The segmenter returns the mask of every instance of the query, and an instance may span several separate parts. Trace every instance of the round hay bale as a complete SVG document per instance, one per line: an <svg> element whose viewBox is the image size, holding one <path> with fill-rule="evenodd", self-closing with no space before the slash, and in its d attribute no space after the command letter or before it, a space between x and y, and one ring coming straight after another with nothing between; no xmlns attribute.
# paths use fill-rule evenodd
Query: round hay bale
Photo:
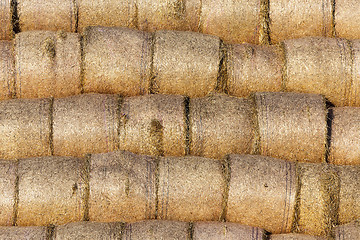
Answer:
<svg viewBox="0 0 360 240"><path fill-rule="evenodd" d="M177 95L148 95L144 96L137 96L124 98L121 108L121 124L119 132L120 136L120 149L139 154L143 154L159 156L161 155L172 156L184 156L186 147L186 129L184 97Z"/></svg>
<svg viewBox="0 0 360 240"><path fill-rule="evenodd" d="M277 43L284 40L304 37L309 36L320 36L331 37L333 33L332 4L331 0L308 1L306 0L272 0L270 3L270 36L272 43Z"/></svg>
<svg viewBox="0 0 360 240"><path fill-rule="evenodd" d="M77 156L81 157L88 153L95 153L110 152L118 149L118 135L119 115L118 108L119 98L117 95L95 94L86 94L64 98L55 99L53 106L53 141L54 155L63 156Z"/></svg>
<svg viewBox="0 0 360 240"><path fill-rule="evenodd" d="M16 35L15 42L15 57L16 79L16 97L22 98L59 97L64 97L81 93L80 74L81 51L80 44L80 36L75 33L56 32L44 31L31 31L29 32L22 32Z"/></svg>
<svg viewBox="0 0 360 240"><path fill-rule="evenodd" d="M227 207L226 221L235 222L247 225L260 227L272 233L282 233L289 232L291 229L295 212L296 192L297 187L295 167L294 163L263 156L247 155L230 155L228 158L230 171L229 192Z"/></svg>
<svg viewBox="0 0 360 240"><path fill-rule="evenodd" d="M329 162L333 164L346 165L360 165L360 108L350 107L340 107L336 108L332 108L333 118L331 126L331 138L329 158Z"/></svg>
<svg viewBox="0 0 360 240"><path fill-rule="evenodd" d="M51 155L51 105L51 99L28 99L24 100L20 99L12 99L10 100L0 101L0 124L1 128L0 135L0 159L14 159L41 156L47 156Z"/></svg>
<svg viewBox="0 0 360 240"><path fill-rule="evenodd" d="M16 162L5 160L0 160L0 193L1 191L0 206L1 211L0 218L0 226L9 226L13 225L14 221L14 210L16 190L16 180L17 166ZM2 230L0 227L0 239L5 239L1 235Z"/></svg>
<svg viewBox="0 0 360 240"><path fill-rule="evenodd" d="M127 96L142 95L148 93L149 89L152 54L150 48L151 34L135 30L122 28L98 27L88 27L84 33L83 48L84 55L83 68L83 86L85 92L110 93L118 93Z"/></svg>
<svg viewBox="0 0 360 240"><path fill-rule="evenodd" d="M15 73L14 62L13 43L10 41L0 41L0 100L9 99L11 99L15 94Z"/></svg>
<svg viewBox="0 0 360 240"><path fill-rule="evenodd" d="M359 39L360 37L360 31L359 33L360 25L360 17L354 10L354 9L358 9L360 6L360 2L356 0L336 0L335 9L335 14L334 18L335 24L335 35L343 38L354 39Z"/></svg>
<svg viewBox="0 0 360 240"><path fill-rule="evenodd" d="M0 239L13 240L48 240L47 227L37 226L21 227L17 227L11 226L13 227L8 227L0 226Z"/></svg>
<svg viewBox="0 0 360 240"><path fill-rule="evenodd" d="M352 56L351 62L352 61L351 65L352 79L351 86L348 86L349 89L346 89L350 92L349 95L348 100L346 105L349 106L355 106L360 107L360 56L360 40L353 40L349 42L350 44Z"/></svg>
<svg viewBox="0 0 360 240"><path fill-rule="evenodd" d="M11 3L13 1L9 0L1 0L0 15L0 27L1 25L0 32L0 40L10 40L12 39L14 34L13 31L12 21L13 11L13 7Z"/></svg>
<svg viewBox="0 0 360 240"><path fill-rule="evenodd" d="M328 238L318 236L314 236L303 234L290 233L288 234L273 234L270 236L270 240L325 240Z"/></svg>
<svg viewBox="0 0 360 240"><path fill-rule="evenodd" d="M152 92L168 94L177 94L186 95L190 97L201 97L214 90L217 86L217 80L219 72L220 56L220 40L218 37L191 32L165 31L159 31L155 33L154 47L153 68L154 79L152 85Z"/></svg>
<svg viewBox="0 0 360 240"><path fill-rule="evenodd" d="M221 162L217 160L198 157L189 156L187 157L169 157L160 159L158 180L159 184L158 193L158 212L157 219L170 220L191 221L216 221L220 219L223 212L224 201L223 200L225 192L226 182L225 178L222 173L222 166Z"/></svg>
<svg viewBox="0 0 360 240"><path fill-rule="evenodd" d="M144 221L128 224L126 224L122 237L124 239L132 239L136 240L145 239L162 239L171 240L188 239L188 230L189 224L185 222L171 221L166 221L152 220L150 221Z"/></svg>
<svg viewBox="0 0 360 240"><path fill-rule="evenodd" d="M196 98L190 99L189 111L190 131L190 154L193 155L219 159L230 153L251 153L255 147L255 129L254 116L255 114L252 100L231 97L224 95L213 95L203 98Z"/></svg>
<svg viewBox="0 0 360 240"><path fill-rule="evenodd" d="M77 7L74 0L49 0L45 1L41 0L17 0L17 10L19 17L19 23L21 31L42 30L53 30L51 31L63 30L69 32L75 32L76 28L77 14Z"/></svg>
<svg viewBox="0 0 360 240"><path fill-rule="evenodd" d="M90 179L89 217L91 221L106 222L116 221L129 222L155 218L156 198L156 192L155 188L156 182L156 166L155 162L151 157L143 155L137 155L127 152L117 152L102 154L95 154L91 156Z"/></svg>
<svg viewBox="0 0 360 240"><path fill-rule="evenodd" d="M236 223L214 222L195 222L193 227L194 229L193 236L192 240L231 240L242 239L261 240L266 239L266 235L264 230L259 228L242 225Z"/></svg>
<svg viewBox="0 0 360 240"><path fill-rule="evenodd" d="M284 61L283 53L279 46L266 46L247 44L237 44L233 45L228 45L227 67L228 85L228 94L240 97L246 97L254 92L279 92L282 88L282 72Z"/></svg>
<svg viewBox="0 0 360 240"><path fill-rule="evenodd" d="M312 162L325 162L325 148L327 140L327 112L325 100L321 95L294 93L256 93L254 97L256 102L258 118L260 140L259 149L259 154L293 161Z"/></svg>
<svg viewBox="0 0 360 240"><path fill-rule="evenodd" d="M360 225L359 220L358 220L351 223L335 227L334 231L335 239L336 240L349 240L360 239Z"/></svg>
<svg viewBox="0 0 360 240"><path fill-rule="evenodd" d="M83 219L86 206L85 207L86 184L84 174L84 160L75 158L65 157L45 157L41 158L32 158L21 160L19 164L18 174L19 178L19 197L17 225L22 226L34 226L54 224L64 224L70 222L79 221Z"/></svg>
<svg viewBox="0 0 360 240"><path fill-rule="evenodd" d="M349 41L343 39L333 38L326 38L314 37L312 38L304 38L284 41L284 47L286 54L286 66L284 83L286 91L323 94L330 102L337 106L346 106L350 100L351 92L350 88L352 75L351 74L352 61L351 52Z"/></svg>

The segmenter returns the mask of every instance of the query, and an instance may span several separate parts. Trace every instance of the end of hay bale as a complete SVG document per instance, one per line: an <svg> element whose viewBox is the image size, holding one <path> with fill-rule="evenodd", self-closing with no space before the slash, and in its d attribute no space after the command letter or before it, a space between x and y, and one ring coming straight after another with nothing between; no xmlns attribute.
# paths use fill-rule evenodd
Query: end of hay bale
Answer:
<svg viewBox="0 0 360 240"><path fill-rule="evenodd" d="M358 29L360 28L360 19L358 15L354 13L353 9L357 9L360 6L358 1L354 0L337 0L335 5L334 3L334 8L335 16L334 14L335 26L335 30L336 36L343 38L352 39L356 39L360 38L360 33Z"/></svg>
<svg viewBox="0 0 360 240"><path fill-rule="evenodd" d="M350 223L343 225L337 226L334 230L334 235L336 240L348 240L359 239L360 237L360 225L359 220L357 220Z"/></svg>
<svg viewBox="0 0 360 240"><path fill-rule="evenodd" d="M13 7L12 0L5 0L1 2L0 17L0 24L1 28L0 29L0 40L10 40L12 39L14 34L13 31L12 21L13 11Z"/></svg>

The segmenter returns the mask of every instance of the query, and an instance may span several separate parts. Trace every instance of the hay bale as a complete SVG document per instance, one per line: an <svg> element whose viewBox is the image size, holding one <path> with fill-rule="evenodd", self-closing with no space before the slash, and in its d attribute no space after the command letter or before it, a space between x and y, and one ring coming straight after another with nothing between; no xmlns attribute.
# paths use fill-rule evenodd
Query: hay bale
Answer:
<svg viewBox="0 0 360 240"><path fill-rule="evenodd" d="M297 186L296 179L295 164L287 161L269 158L264 156L246 155L230 155L228 158L230 171L229 194L228 199L226 220L252 226L257 226L273 233L277 233L290 232L294 216L294 210Z"/></svg>
<svg viewBox="0 0 360 240"><path fill-rule="evenodd" d="M303 234L290 233L288 234L273 234L270 236L270 240L325 240L328 238L317 236L315 236Z"/></svg>
<svg viewBox="0 0 360 240"><path fill-rule="evenodd" d="M189 112L190 128L190 154L193 155L220 159L227 154L234 153L251 153L254 148L255 142L255 125L253 119L255 113L253 104L251 100L232 97L224 95L215 95L202 98L195 98L190 100Z"/></svg>
<svg viewBox="0 0 360 240"><path fill-rule="evenodd" d="M331 37L333 32L332 11L332 0L326 0L310 1L304 0L272 0L270 3L270 36L272 43L277 43L284 40L304 37L309 36L320 36Z"/></svg>
<svg viewBox="0 0 360 240"><path fill-rule="evenodd" d="M15 42L15 56L16 78L16 93L18 98L32 98L47 97L51 96L56 97L62 97L79 94L81 90L80 81L80 64L81 60L80 37L77 33L73 33L42 31L32 31L28 32L22 32L16 35Z"/></svg>
<svg viewBox="0 0 360 240"><path fill-rule="evenodd" d="M0 16L0 27L1 25L0 32L0 40L10 40L12 39L14 34L13 31L12 21L13 7L11 3L11 0L3 0L1 1Z"/></svg>
<svg viewBox="0 0 360 240"><path fill-rule="evenodd" d="M331 138L329 158L329 162L333 164L346 165L360 165L360 108L350 107L337 107L330 110L333 114L333 119L331 125Z"/></svg>
<svg viewBox="0 0 360 240"><path fill-rule="evenodd" d="M117 152L102 154L95 154L91 156L91 161L89 211L89 217L91 221L107 222L116 221L130 222L147 219L152 219L155 217L156 193L155 187L156 181L156 165L154 161L151 157L143 155L137 155L127 152Z"/></svg>
<svg viewBox="0 0 360 240"><path fill-rule="evenodd" d="M118 149L118 135L119 115L118 108L119 98L117 95L95 94L86 94L64 98L55 99L53 106L53 137L54 155L63 156L83 156L88 153L95 153L110 152Z"/></svg>
<svg viewBox="0 0 360 240"><path fill-rule="evenodd" d="M352 79L351 86L348 86L349 89L346 89L350 92L349 95L347 105L350 106L356 106L360 107L360 94L359 96L360 90L360 40L353 40L349 42L351 49L352 57L351 62L352 60L351 67Z"/></svg>
<svg viewBox="0 0 360 240"><path fill-rule="evenodd" d="M193 236L192 240L231 240L242 239L261 240L266 239L266 235L264 230L259 228L242 225L234 223L214 222L195 222L193 227L194 229Z"/></svg>
<svg viewBox="0 0 360 240"><path fill-rule="evenodd" d="M14 219L14 210L16 190L16 180L17 166L16 162L5 160L0 160L0 193L1 191L0 206L1 211L0 218L0 226L9 226L13 225ZM2 229L0 227L0 239L5 239L1 237Z"/></svg>
<svg viewBox="0 0 360 240"><path fill-rule="evenodd" d="M0 226L0 239L13 240L48 240L47 227L36 226L22 227L17 227L11 226L13 227L8 227Z"/></svg>
<svg viewBox="0 0 360 240"><path fill-rule="evenodd" d="M128 224L126 224L122 237L124 239L132 239L136 240L141 239L162 239L171 240L188 239L188 228L189 224L185 222L167 221L152 220L150 221L144 221Z"/></svg>
<svg viewBox="0 0 360 240"><path fill-rule="evenodd" d="M335 35L344 38L352 39L356 39L360 38L360 31L359 33L360 25L360 17L354 10L354 9L358 9L360 6L360 2L356 0L336 0L335 9L335 17L334 15L335 21Z"/></svg>
<svg viewBox="0 0 360 240"><path fill-rule="evenodd" d="M179 94L186 95L190 97L200 97L205 95L216 88L221 54L220 53L220 40L218 37L191 32L165 31L157 31L155 35L153 66L154 79L152 85L152 91L157 93L172 94Z"/></svg>
<svg viewBox="0 0 360 240"><path fill-rule="evenodd" d="M260 141L259 154L293 161L316 162L321 162L325 161L325 147L327 139L327 112L325 100L322 96L313 94L289 93L256 93L254 97L257 105L258 118Z"/></svg>
<svg viewBox="0 0 360 240"><path fill-rule="evenodd" d="M63 30L69 32L73 32L76 30L77 12L77 6L75 5L75 1L69 0L49 0L45 1L41 0L17 0L17 9L19 17L19 23L21 31L42 30L53 30L51 31Z"/></svg>
<svg viewBox="0 0 360 240"><path fill-rule="evenodd" d="M41 156L47 156L51 155L51 116L50 118L51 110L51 99L28 99L24 100L20 99L12 99L8 100L0 101L0 124L1 128L0 135L0 159L14 159Z"/></svg>
<svg viewBox="0 0 360 240"><path fill-rule="evenodd" d="M192 221L216 221L220 219L223 211L223 198L226 184L225 179L222 173L222 165L220 161L212 159L188 156L189 157L169 157L160 159L158 180L159 184L158 193L158 219L169 220Z"/></svg>
<svg viewBox="0 0 360 240"><path fill-rule="evenodd" d="M351 51L349 41L343 39L333 38L327 38L313 37L311 38L304 38L284 41L284 47L286 54L286 65L284 85L287 91L322 94L331 102L337 106L344 106L349 105L351 97L351 77L352 79L351 70L352 62Z"/></svg>
<svg viewBox="0 0 360 240"><path fill-rule="evenodd" d="M9 99L11 99L15 94L15 75L14 60L13 47L13 43L9 41L0 41L0 100Z"/></svg>
<svg viewBox="0 0 360 240"><path fill-rule="evenodd" d="M241 97L246 97L254 92L277 92L281 91L282 85L282 70L284 63L283 54L279 46L266 46L247 44L237 44L233 45L228 45L227 67L228 85L228 94Z"/></svg>
<svg viewBox="0 0 360 240"><path fill-rule="evenodd" d="M84 33L83 48L84 55L83 68L83 84L85 92L110 93L119 93L126 96L139 95L143 95L149 91L150 80L151 52L150 48L151 35L148 33L130 29L121 28L99 27L88 27Z"/></svg>
<svg viewBox="0 0 360 240"><path fill-rule="evenodd" d="M156 155L160 155L181 156L185 155L186 143L186 131L184 97L177 95L148 95L146 96L139 96L124 98L121 108L121 124L119 132L120 136L120 149L139 154Z"/></svg>
<svg viewBox="0 0 360 240"><path fill-rule="evenodd" d="M45 157L41 158L32 158L21 160L19 164L18 174L19 178L19 199L17 225L22 226L34 226L54 224L62 224L82 220L84 215L86 200L85 201L86 190L86 186L84 168L84 160L75 158L65 157Z"/></svg>
<svg viewBox="0 0 360 240"><path fill-rule="evenodd" d="M339 226L337 226L334 230L335 239L338 240L349 240L360 239L360 225L359 220L358 220L351 223Z"/></svg>

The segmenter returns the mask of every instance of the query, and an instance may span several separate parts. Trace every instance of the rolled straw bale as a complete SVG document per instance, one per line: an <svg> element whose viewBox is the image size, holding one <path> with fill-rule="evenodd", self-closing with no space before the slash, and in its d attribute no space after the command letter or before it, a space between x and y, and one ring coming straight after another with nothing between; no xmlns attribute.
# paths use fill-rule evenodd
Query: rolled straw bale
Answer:
<svg viewBox="0 0 360 240"><path fill-rule="evenodd" d="M331 126L331 140L330 147L329 162L333 164L344 165L360 165L360 108L350 107L337 107L330 110L333 114L333 118Z"/></svg>
<svg viewBox="0 0 360 240"><path fill-rule="evenodd" d="M156 193L155 187L156 181L156 165L151 157L143 155L137 155L127 152L117 152L102 154L95 154L91 156L90 188L89 209L89 217L91 221L98 221L105 222L118 221L129 222L147 219L152 219L155 217Z"/></svg>
<svg viewBox="0 0 360 240"><path fill-rule="evenodd" d="M53 107L53 137L54 155L65 156L83 156L88 153L97 153L114 151L118 149L118 127L119 123L118 108L119 97L117 95L95 94L85 94L64 98L55 99Z"/></svg>
<svg viewBox="0 0 360 240"><path fill-rule="evenodd" d="M284 47L286 54L286 66L284 84L287 91L303 92L308 93L315 93L324 95L330 102L337 106L346 106L350 102L351 92L351 73L352 59L350 45L348 40L336 38L327 38L314 37L310 38L305 38L289 40L284 41Z"/></svg>
<svg viewBox="0 0 360 240"><path fill-rule="evenodd" d="M15 94L15 77L14 60L13 47L13 43L9 41L0 41L0 100L8 99L12 98Z"/></svg>
<svg viewBox="0 0 360 240"><path fill-rule="evenodd" d="M226 182L222 172L223 171L221 162L217 160L190 156L185 157L168 157L160 159L159 168L158 212L158 219L169 220L192 221L216 221L220 219L223 211L223 196L225 193Z"/></svg>
<svg viewBox="0 0 360 240"><path fill-rule="evenodd" d="M288 234L275 234L270 236L270 240L326 240L327 238L319 236L315 236L303 234L290 233Z"/></svg>
<svg viewBox="0 0 360 240"><path fill-rule="evenodd" d="M155 39L153 63L153 71L154 77L152 91L167 94L179 94L186 95L190 97L200 97L205 95L216 88L221 54L220 53L220 40L218 37L191 32L167 31L159 31L155 33Z"/></svg>
<svg viewBox="0 0 360 240"><path fill-rule="evenodd" d="M333 32L332 23L332 0L326 0L309 1L305 0L272 0L270 3L270 35L272 43L276 43L287 39L291 39L309 36L320 36L331 37Z"/></svg>
<svg viewBox="0 0 360 240"><path fill-rule="evenodd" d="M17 0L17 9L19 17L19 23L21 31L42 30L50 30L54 31L59 30L63 30L69 32L73 32L76 30L77 14L77 6L75 5L75 1L69 0L49 0L45 1L41 0Z"/></svg>
<svg viewBox="0 0 360 240"><path fill-rule="evenodd" d="M87 194L85 165L84 160L70 157L56 157L31 158L19 161L19 197L17 225L21 226L38 225L61 224L82 220L84 215L86 201L85 197Z"/></svg>
<svg viewBox="0 0 360 240"><path fill-rule="evenodd" d="M262 240L266 239L266 235L264 230L259 228L242 225L236 223L214 222L195 222L193 227L194 231L192 240L236 240L240 239L245 240Z"/></svg>
<svg viewBox="0 0 360 240"><path fill-rule="evenodd" d="M349 240L360 239L360 225L359 220L358 220L351 223L343 225L338 226L334 228L334 230L335 240Z"/></svg>
<svg viewBox="0 0 360 240"><path fill-rule="evenodd" d="M0 239L13 240L48 240L48 234L47 227L37 226L21 227L17 227L11 226L13 227L8 227L0 226Z"/></svg>
<svg viewBox="0 0 360 240"><path fill-rule="evenodd" d="M122 239L132 239L136 240L145 239L174 240L185 239L183 240L189 239L189 231L188 233L189 224L185 222L171 221L166 221L152 220L150 221L144 221L128 224L126 224L122 237Z"/></svg>
<svg viewBox="0 0 360 240"><path fill-rule="evenodd" d="M145 96L139 96L124 98L121 108L121 116L122 124L120 127L120 149L139 154L160 155L181 156L185 155L186 143L186 132L184 96L176 95L149 95Z"/></svg>
<svg viewBox="0 0 360 240"><path fill-rule="evenodd" d="M119 93L123 95L141 95L147 93L150 85L150 78L151 54L150 45L151 35L148 33L130 29L121 28L99 27L88 27L84 33L83 48L84 53L83 72L83 83L85 92L110 93Z"/></svg>
<svg viewBox="0 0 360 240"><path fill-rule="evenodd" d="M249 44L236 44L232 45L228 45L227 67L228 85L228 93L235 96L246 97L254 92L277 92L281 91L282 85L282 70L284 63L284 59L283 54L279 46L265 46Z"/></svg>
<svg viewBox="0 0 360 240"><path fill-rule="evenodd" d="M80 67L81 57L80 38L78 34L73 33L42 31L32 31L28 32L22 32L16 35L15 42L15 56L16 78L16 93L18 98L30 98L47 97L51 96L56 97L62 97L79 94L81 90L80 81Z"/></svg>
<svg viewBox="0 0 360 240"><path fill-rule="evenodd" d="M360 25L360 16L353 10L355 9L359 9L360 5L360 2L356 0L336 0L335 9L335 14L334 18L335 24L335 30L336 36L338 36L344 38L352 39L356 39L360 38L360 31L359 33Z"/></svg>
<svg viewBox="0 0 360 240"><path fill-rule="evenodd" d="M325 148L327 137L327 112L325 100L321 95L294 93L256 93L254 97L257 105L258 119L260 140L259 153L262 155L270 156L293 161L318 162L325 162Z"/></svg>
<svg viewBox="0 0 360 240"><path fill-rule="evenodd" d="M206 97L190 99L189 115L190 123L190 154L193 155L215 158L221 158L227 154L234 153L251 153L254 148L255 142L255 127L253 119L255 114L253 104L251 100L232 97L224 95L214 95Z"/></svg>
<svg viewBox="0 0 360 240"><path fill-rule="evenodd" d="M0 160L0 190L1 194L0 203L0 226L10 226L13 224L14 218L15 192L16 186L16 168L17 166L15 162L11 161L4 160ZM0 236L2 230L0 227ZM1 237L0 239L5 239Z"/></svg>
<svg viewBox="0 0 360 240"><path fill-rule="evenodd" d="M287 161L275 159L263 156L247 155L229 155L228 159L230 168L229 196L228 197L226 221L235 222L247 225L260 227L273 233L279 233L288 232L291 230L294 214L297 184L296 179L295 164Z"/></svg>
<svg viewBox="0 0 360 240"><path fill-rule="evenodd" d="M13 28L12 23L13 7L11 3L13 1L9 0L1 0L0 3L0 27L1 25L0 32L0 40L11 40L13 37Z"/></svg>
<svg viewBox="0 0 360 240"><path fill-rule="evenodd" d="M24 100L20 99L12 99L8 100L0 101L0 159L11 159L32 157L39 156L47 156L51 155L50 137L51 133L51 99L28 99Z"/></svg>

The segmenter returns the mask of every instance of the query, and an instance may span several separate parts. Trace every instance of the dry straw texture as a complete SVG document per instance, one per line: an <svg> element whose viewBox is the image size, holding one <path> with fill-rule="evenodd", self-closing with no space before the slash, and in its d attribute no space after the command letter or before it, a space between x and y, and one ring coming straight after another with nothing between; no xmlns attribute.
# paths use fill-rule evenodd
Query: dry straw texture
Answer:
<svg viewBox="0 0 360 240"><path fill-rule="evenodd" d="M23 226L37 225L64 224L69 222L80 221L84 217L85 202L84 198L86 193L85 189L83 160L75 158L63 157L45 157L41 158L31 158L20 161L18 170L19 178L19 198L17 224Z"/></svg>
<svg viewBox="0 0 360 240"><path fill-rule="evenodd" d="M190 126L190 154L193 155L214 158L221 158L227 154L234 153L251 153L254 147L255 137L255 128L253 120L254 116L254 108L251 100L232 97L224 95L213 95L203 98L195 98L190 100L189 114Z"/></svg>
<svg viewBox="0 0 360 240"><path fill-rule="evenodd" d="M232 45L228 45L227 67L228 87L228 94L240 97L246 97L254 92L279 92L282 88L282 72L284 61L283 53L279 46L266 46L247 44L236 44Z"/></svg>
<svg viewBox="0 0 360 240"><path fill-rule="evenodd" d="M352 79L351 86L349 90L350 91L348 105L353 106L360 106L360 40L353 40L349 42L351 50L352 56L352 60L351 58L352 63L351 67Z"/></svg>
<svg viewBox="0 0 360 240"><path fill-rule="evenodd" d="M22 227L6 227L0 226L0 239L9 240L48 240L47 227L36 226Z"/></svg>
<svg viewBox="0 0 360 240"><path fill-rule="evenodd" d="M1 211L0 214L0 226L11 226L13 223L14 210L13 208L15 204L15 199L16 177L16 163L11 161L4 160L0 160L0 193L1 191L0 206ZM5 239L1 235L2 230L0 227L0 239Z"/></svg>
<svg viewBox="0 0 360 240"><path fill-rule="evenodd" d="M119 117L118 106L119 98L117 95L97 94L86 94L64 98L55 99L53 106L53 141L54 155L63 156L83 156L88 153L97 153L114 151L118 149L118 133Z"/></svg>
<svg viewBox="0 0 360 240"><path fill-rule="evenodd" d="M13 43L9 41L0 41L0 100L9 99L13 97L15 93L15 75L14 60L13 47Z"/></svg>
<svg viewBox="0 0 360 240"><path fill-rule="evenodd" d="M90 27L85 30L83 48L84 53L83 64L83 83L85 92L110 93L117 93L128 96L137 95L142 95L148 92L150 84L150 68L152 59L151 46L151 34L135 30L122 28L96 27Z"/></svg>
<svg viewBox="0 0 360 240"><path fill-rule="evenodd" d="M100 221L104 222L119 221L124 221L129 222L147 219L153 219L155 215L156 201L156 165L150 156L137 155L127 152L118 152L103 154L95 154L91 156L90 177L90 182L89 217L91 221Z"/></svg>
<svg viewBox="0 0 360 240"><path fill-rule="evenodd" d="M335 7L335 25L336 35L340 37L352 39L356 39L360 37L360 31L359 33L360 25L360 16L353 10L355 9L359 9L360 5L360 2L356 0L336 0Z"/></svg>
<svg viewBox="0 0 360 240"><path fill-rule="evenodd" d="M360 239L360 225L359 220L358 220L351 223L345 225L337 226L334 230L335 240L349 240Z"/></svg>
<svg viewBox="0 0 360 240"><path fill-rule="evenodd" d="M303 234L289 233L291 234L277 234L271 235L270 240L325 240L328 238L318 236L314 236Z"/></svg>
<svg viewBox="0 0 360 240"><path fill-rule="evenodd" d="M297 186L295 168L295 164L286 161L274 159L267 157L248 155L230 155L228 159L231 171L230 174L229 191L226 220L232 222L236 222L247 225L261 227L273 233L278 233L289 232L293 221L295 206L295 197Z"/></svg>
<svg viewBox="0 0 360 240"><path fill-rule="evenodd" d="M219 69L220 57L220 40L218 37L190 32L168 31L159 31L155 33L154 46L153 69L154 81L152 84L152 91L157 93L172 94L180 94L192 97L204 96L208 93L216 88Z"/></svg>
<svg viewBox="0 0 360 240"><path fill-rule="evenodd" d="M260 139L259 154L284 159L292 161L319 162L325 161L325 148L327 136L327 121L326 123L327 111L325 101L322 96L313 94L289 93L256 93L254 97L256 102L257 107L259 130Z"/></svg>
<svg viewBox="0 0 360 240"><path fill-rule="evenodd" d="M11 4L11 0L1 0L0 3L0 27L1 25L0 32L0 40L8 40L12 39L13 35L12 16L13 10Z"/></svg>
<svg viewBox="0 0 360 240"><path fill-rule="evenodd" d="M0 101L0 159L13 159L40 156L47 156L51 155L50 138L51 140L51 116L50 118L51 111L50 109L51 103L50 99L29 99L25 100L19 99L8 100Z"/></svg>
<svg viewBox="0 0 360 240"><path fill-rule="evenodd" d="M16 93L18 98L32 98L47 97L51 96L56 97L61 97L79 94L81 89L80 84L80 66L81 60L80 37L77 33L73 33L42 31L31 31L17 34L15 40L15 56L16 78Z"/></svg>

